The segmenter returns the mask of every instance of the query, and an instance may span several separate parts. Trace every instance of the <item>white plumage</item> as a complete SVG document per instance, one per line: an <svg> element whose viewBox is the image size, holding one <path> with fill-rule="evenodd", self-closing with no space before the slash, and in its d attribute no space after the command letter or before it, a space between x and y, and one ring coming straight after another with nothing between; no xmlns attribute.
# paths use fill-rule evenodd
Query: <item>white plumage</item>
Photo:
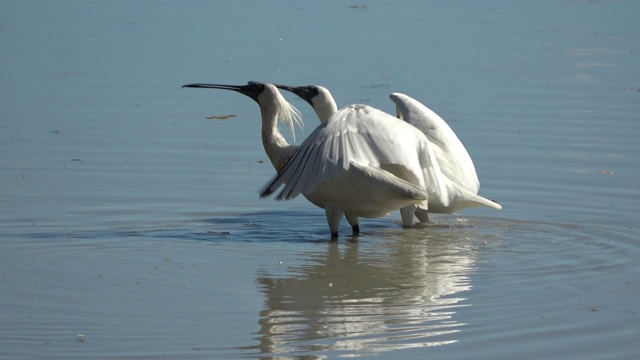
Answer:
<svg viewBox="0 0 640 360"><path fill-rule="evenodd" d="M261 192L261 196L267 196L284 184L278 199L290 199L302 194L314 204L325 209L327 219L332 236L337 236L341 217L345 214L355 233L359 233L359 217L379 217L401 208L427 207L428 193L424 189L435 184L431 178L438 171L434 156L425 156L433 153L428 149L429 143L420 131L394 117L367 106L359 105L350 106L334 114L323 123L298 147L288 144L277 128L278 121L283 120L290 125L297 119L297 110L285 101L275 86L269 84L252 83L242 86L207 84L190 84L183 87L220 89L237 91L252 98L259 104L262 118L262 138L264 149L278 174Z"/></svg>
<svg viewBox="0 0 640 360"><path fill-rule="evenodd" d="M430 179L434 183L424 188L429 192L429 210L416 209L415 214L421 221L428 221L428 212L439 213L453 213L467 208L484 205L497 209L502 207L497 203L477 195L479 188L479 181L471 158L463 145L448 124L434 112L416 100L406 95L399 93L394 93L389 97L395 102L398 117L424 134L432 145L425 147L423 156L436 159ZM335 101L327 89L320 86L306 86L296 87L277 85L282 89L294 92L305 100L314 108L321 122L325 121L323 116L336 108ZM403 225L411 225L413 216L411 209L402 209Z"/></svg>

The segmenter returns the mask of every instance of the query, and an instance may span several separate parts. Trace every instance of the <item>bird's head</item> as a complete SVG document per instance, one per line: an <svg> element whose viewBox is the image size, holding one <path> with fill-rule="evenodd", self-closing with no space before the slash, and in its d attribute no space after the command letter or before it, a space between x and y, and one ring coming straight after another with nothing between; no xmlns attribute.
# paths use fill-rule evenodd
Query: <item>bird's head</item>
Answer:
<svg viewBox="0 0 640 360"><path fill-rule="evenodd" d="M328 120L331 115L337 111L337 106L334 99L328 89L319 85L297 86L298 87L276 84L275 86L280 89L292 92L310 104L317 114L321 122L324 123Z"/></svg>

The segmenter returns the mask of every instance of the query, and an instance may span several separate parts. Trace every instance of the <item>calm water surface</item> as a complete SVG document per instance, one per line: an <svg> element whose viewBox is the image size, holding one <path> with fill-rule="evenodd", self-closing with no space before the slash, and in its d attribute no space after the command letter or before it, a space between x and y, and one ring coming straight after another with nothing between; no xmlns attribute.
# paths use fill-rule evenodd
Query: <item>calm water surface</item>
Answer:
<svg viewBox="0 0 640 360"><path fill-rule="evenodd" d="M329 358L344 357L493 359L598 358L633 359L640 353L640 268L638 212L640 208L640 158L637 138L640 108L639 1L469 2L264 3L242 2L5 1L0 3L0 271L0 359L106 359ZM433 216L433 224L402 230L399 214L362 222L362 236L329 241L324 213L300 198L290 202L257 199L257 191L274 173L260 145L259 114L256 104L240 94L179 88L189 82L243 83L250 80L323 85L331 89L340 106L360 102L393 112L388 94L398 90L421 100L448 121L472 154L482 185L481 194L502 203L504 210L475 209L451 216ZM305 102L285 94L305 114L306 128L297 134L298 144L318 123ZM224 122L206 117L237 114Z"/></svg>

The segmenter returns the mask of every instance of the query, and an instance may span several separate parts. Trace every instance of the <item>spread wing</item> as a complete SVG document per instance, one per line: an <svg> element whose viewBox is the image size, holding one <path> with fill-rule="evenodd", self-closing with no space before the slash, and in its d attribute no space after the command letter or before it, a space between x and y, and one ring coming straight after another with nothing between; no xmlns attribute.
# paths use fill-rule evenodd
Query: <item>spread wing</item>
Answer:
<svg viewBox="0 0 640 360"><path fill-rule="evenodd" d="M350 105L338 111L324 124L319 125L300 146L279 174L263 187L260 193L261 197L268 196L284 185L277 199L291 199L300 194L310 194L322 183L348 169L351 162L363 166L383 169L431 193L440 193L446 195L446 190L440 169L431 145L424 134L409 124L379 110L365 105Z"/></svg>

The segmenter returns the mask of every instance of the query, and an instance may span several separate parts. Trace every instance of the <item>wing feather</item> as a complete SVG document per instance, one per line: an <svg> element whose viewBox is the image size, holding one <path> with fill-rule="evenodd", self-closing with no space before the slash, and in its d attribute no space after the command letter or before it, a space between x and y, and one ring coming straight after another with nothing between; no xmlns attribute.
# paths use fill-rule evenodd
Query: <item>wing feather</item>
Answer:
<svg viewBox="0 0 640 360"><path fill-rule="evenodd" d="M277 198L288 200L300 194L306 195L315 191L320 184L338 175L353 163L363 166L377 168L391 165L401 167L412 174L411 179L417 179L419 187L425 189L429 186L439 188L443 187L437 175L439 169L428 140L424 134L414 127L386 113L365 105L350 105L338 111L324 124L319 125L300 146L278 175L263 187L260 193L262 197L268 196L284 185L283 189Z"/></svg>

